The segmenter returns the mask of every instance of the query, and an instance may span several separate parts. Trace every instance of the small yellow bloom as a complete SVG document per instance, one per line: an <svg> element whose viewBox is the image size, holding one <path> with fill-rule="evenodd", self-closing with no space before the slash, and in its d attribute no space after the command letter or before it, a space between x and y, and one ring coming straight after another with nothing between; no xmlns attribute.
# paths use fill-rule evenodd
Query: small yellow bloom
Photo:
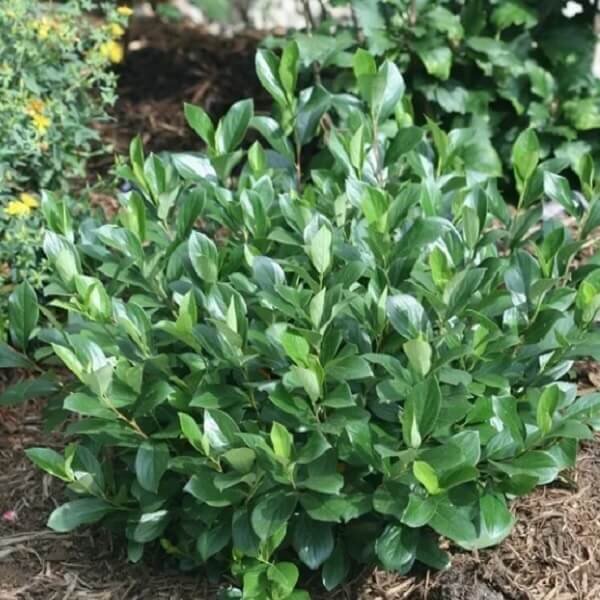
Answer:
<svg viewBox="0 0 600 600"><path fill-rule="evenodd" d="M124 28L119 24L117 23L113 23L109 25L110 32L112 37L116 39L117 39L123 36L125 32Z"/></svg>
<svg viewBox="0 0 600 600"><path fill-rule="evenodd" d="M124 55L124 50L123 45L113 40L111 40L101 45L99 50L101 55L109 59L113 63L117 64L123 61Z"/></svg>
<svg viewBox="0 0 600 600"><path fill-rule="evenodd" d="M42 135L46 132L51 124L51 119L46 116L42 114L37 113L32 115L33 124L35 129Z"/></svg>
<svg viewBox="0 0 600 600"><path fill-rule="evenodd" d="M7 215L20 217L27 216L31 213L31 208L22 202L20 201L14 200L9 202L5 209Z"/></svg>
<svg viewBox="0 0 600 600"><path fill-rule="evenodd" d="M37 32L38 38L43 40L48 38L52 25L51 21L47 18L43 18L38 22L36 24L37 28Z"/></svg>
<svg viewBox="0 0 600 600"><path fill-rule="evenodd" d="M121 6L117 8L117 13L122 16L128 17L132 15L133 11L130 7L126 6Z"/></svg>
<svg viewBox="0 0 600 600"><path fill-rule="evenodd" d="M19 201L30 209L37 208L39 204L38 200L31 194L24 192L19 195Z"/></svg>
<svg viewBox="0 0 600 600"><path fill-rule="evenodd" d="M43 40L47 39L51 31L59 26L59 22L55 19L44 17L38 21L34 21L32 24L33 28L37 31L38 38Z"/></svg>

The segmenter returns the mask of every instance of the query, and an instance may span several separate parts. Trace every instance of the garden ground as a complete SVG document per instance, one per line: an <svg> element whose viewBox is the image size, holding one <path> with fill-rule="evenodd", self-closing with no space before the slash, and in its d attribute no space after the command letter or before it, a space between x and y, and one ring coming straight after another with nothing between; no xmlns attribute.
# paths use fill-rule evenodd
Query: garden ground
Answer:
<svg viewBox="0 0 600 600"><path fill-rule="evenodd" d="M565 474L558 484L543 488L513 505L518 522L511 536L495 549L472 554L456 552L451 569L443 573L421 572L408 578L376 571L357 572L352 583L333 593L323 592L307 572L305 585L314 589L313 600L592 600L600 597L600 461L600 444L594 443L582 447L576 469ZM57 439L43 432L39 404L33 404L3 412L0 421L0 511L5 513L0 523L0 600L214 600L219 586L201 575L184 575L164 566L159 557L148 557L145 565L127 565L123 547L107 533L94 529L61 536L44 528L47 516L61 500L61 485L39 471L24 457L23 448L37 445L58 446Z"/></svg>
<svg viewBox="0 0 600 600"><path fill-rule="evenodd" d="M303 585L314 590L314 600L392 600L397 599L490 600L523 599L542 600L600 599L600 446L597 442L583 447L576 469L564 475L558 483L541 489L513 506L518 522L511 536L499 547L491 551L455 554L452 569L443 573L421 572L407 578L376 571L357 572L352 583L333 593L322 592L307 572ZM119 541L96 529L62 536L45 529L46 517L61 498L61 486L36 470L25 457L22 449L36 445L59 446L58 439L42 432L41 404L34 403L9 411L0 408L0 514L5 514L0 520L0 600L156 600L213 599L219 584L211 584L206 577L185 575L164 567L161 557L148 557L145 565L128 565ZM114 111L115 121L103 127L104 136L123 154L131 137L142 132L147 149L189 150L197 145L197 138L186 128L181 108L184 101L200 104L218 116L237 98L255 96L259 108L269 106L254 76L253 53L260 35L251 33L226 40L209 36L195 28L158 25L155 21L137 22L131 33L129 57L121 68L120 99ZM579 371L581 386L600 388L600 376L592 364ZM94 162L91 178L107 172L111 159ZM99 196L97 201L108 207L113 202L109 196Z"/></svg>

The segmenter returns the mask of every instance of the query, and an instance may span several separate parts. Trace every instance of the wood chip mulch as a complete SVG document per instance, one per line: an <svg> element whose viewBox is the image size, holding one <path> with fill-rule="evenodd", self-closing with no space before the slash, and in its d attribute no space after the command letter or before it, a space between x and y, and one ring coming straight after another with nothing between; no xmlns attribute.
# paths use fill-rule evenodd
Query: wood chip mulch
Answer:
<svg viewBox="0 0 600 600"><path fill-rule="evenodd" d="M312 590L312 600L592 600L600 598L600 442L600 438L581 449L576 469L566 474L557 484L541 488L530 496L514 503L518 522L511 536L497 548L476 553L455 552L452 567L444 572L423 571L404 577L370 569L354 574L354 581L335 592L326 593L308 573L304 585ZM61 485L33 467L23 453L24 448L41 445L60 448L60 438L42 431L41 404L32 403L25 406L0 412L0 600L215 600L219 584L209 582L203 574L184 574L165 564L162 555L150 556L145 564L131 565L127 563L121 541L100 529L89 529L66 535L58 535L44 528L48 513L61 501Z"/></svg>

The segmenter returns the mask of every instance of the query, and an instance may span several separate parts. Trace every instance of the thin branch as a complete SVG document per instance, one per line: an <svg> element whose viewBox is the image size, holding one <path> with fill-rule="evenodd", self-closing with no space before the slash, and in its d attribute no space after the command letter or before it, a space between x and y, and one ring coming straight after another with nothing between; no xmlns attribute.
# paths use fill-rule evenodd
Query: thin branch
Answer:
<svg viewBox="0 0 600 600"><path fill-rule="evenodd" d="M356 41L361 45L365 42L364 34L360 26L357 15L353 4L350 8L352 22L356 36Z"/></svg>
<svg viewBox="0 0 600 600"><path fill-rule="evenodd" d="M305 18L307 23L307 27L309 31L316 29L316 23L310 7L310 4L309 0L302 0L303 10Z"/></svg>
<svg viewBox="0 0 600 600"><path fill-rule="evenodd" d="M327 7L326 6L324 0L319 0L319 5L321 10L320 21L322 22L327 19L328 15Z"/></svg>
<svg viewBox="0 0 600 600"><path fill-rule="evenodd" d="M411 5L409 15L409 21L411 26L415 25L417 21L417 7L416 0L411 0Z"/></svg>

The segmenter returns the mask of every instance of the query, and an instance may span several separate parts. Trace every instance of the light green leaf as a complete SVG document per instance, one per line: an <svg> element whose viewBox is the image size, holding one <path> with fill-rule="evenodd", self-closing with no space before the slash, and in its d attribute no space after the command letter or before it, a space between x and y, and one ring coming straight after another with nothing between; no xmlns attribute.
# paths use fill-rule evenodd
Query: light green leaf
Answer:
<svg viewBox="0 0 600 600"><path fill-rule="evenodd" d="M429 494L434 495L438 494L441 490L439 484L439 480L436 472L428 463L421 461L415 461L413 464L413 473L415 477L426 489Z"/></svg>
<svg viewBox="0 0 600 600"><path fill-rule="evenodd" d="M280 423L274 422L271 429L271 441L275 454L282 459L289 460L291 457L293 445L293 435L282 425Z"/></svg>
<svg viewBox="0 0 600 600"><path fill-rule="evenodd" d="M220 410L214 409L206 409L204 419L204 432L211 448L218 452L223 452L233 446L237 440L237 435L240 430L236 422L226 413Z"/></svg>
<svg viewBox="0 0 600 600"><path fill-rule="evenodd" d="M28 458L37 466L48 473L64 481L68 482L73 481L74 476L70 468L66 463L65 458L52 449L44 448L30 448L24 451Z"/></svg>
<svg viewBox="0 0 600 600"><path fill-rule="evenodd" d="M223 118L218 124L215 136L215 145L216 151L220 154L224 154L232 152L242 143L251 120L253 116L253 100L243 100L234 104Z"/></svg>
<svg viewBox="0 0 600 600"><path fill-rule="evenodd" d="M280 63L276 56L269 50L263 49L259 49L256 54L256 71L261 84L279 105L283 106L287 106L287 98L279 76L279 69Z"/></svg>
<svg viewBox="0 0 600 600"><path fill-rule="evenodd" d="M278 71L280 81L282 86L289 98L293 98L296 87L299 67L299 49L296 41L292 41L287 43L283 51Z"/></svg>
<svg viewBox="0 0 600 600"><path fill-rule="evenodd" d="M410 364L419 375L424 376L430 371L431 367L432 349L428 342L421 339L412 339L403 344L403 349L408 359Z"/></svg>
<svg viewBox="0 0 600 600"><path fill-rule="evenodd" d="M324 225L323 225L312 239L310 242L309 250L309 254L315 268L321 275L325 273L330 266L332 258L331 255L332 235L330 229Z"/></svg>
<svg viewBox="0 0 600 600"><path fill-rule="evenodd" d="M449 78L452 65L452 51L446 46L437 46L431 47L424 45L416 45L417 53L423 62L428 73L433 76L444 81Z"/></svg>
<svg viewBox="0 0 600 600"><path fill-rule="evenodd" d="M540 160L540 145L536 133L531 129L527 129L519 135L513 146L512 153L512 161L515 171L521 182L524 182L532 176Z"/></svg>
<svg viewBox="0 0 600 600"><path fill-rule="evenodd" d="M197 275L207 283L215 283L218 279L219 268L218 263L218 252L214 242L205 235L194 230L191 235L188 242L188 252L191 263Z"/></svg>
<svg viewBox="0 0 600 600"><path fill-rule="evenodd" d="M206 112L200 107L185 103L184 108L185 117L188 124L203 140L210 149L214 148L215 144L215 129L212 121Z"/></svg>

